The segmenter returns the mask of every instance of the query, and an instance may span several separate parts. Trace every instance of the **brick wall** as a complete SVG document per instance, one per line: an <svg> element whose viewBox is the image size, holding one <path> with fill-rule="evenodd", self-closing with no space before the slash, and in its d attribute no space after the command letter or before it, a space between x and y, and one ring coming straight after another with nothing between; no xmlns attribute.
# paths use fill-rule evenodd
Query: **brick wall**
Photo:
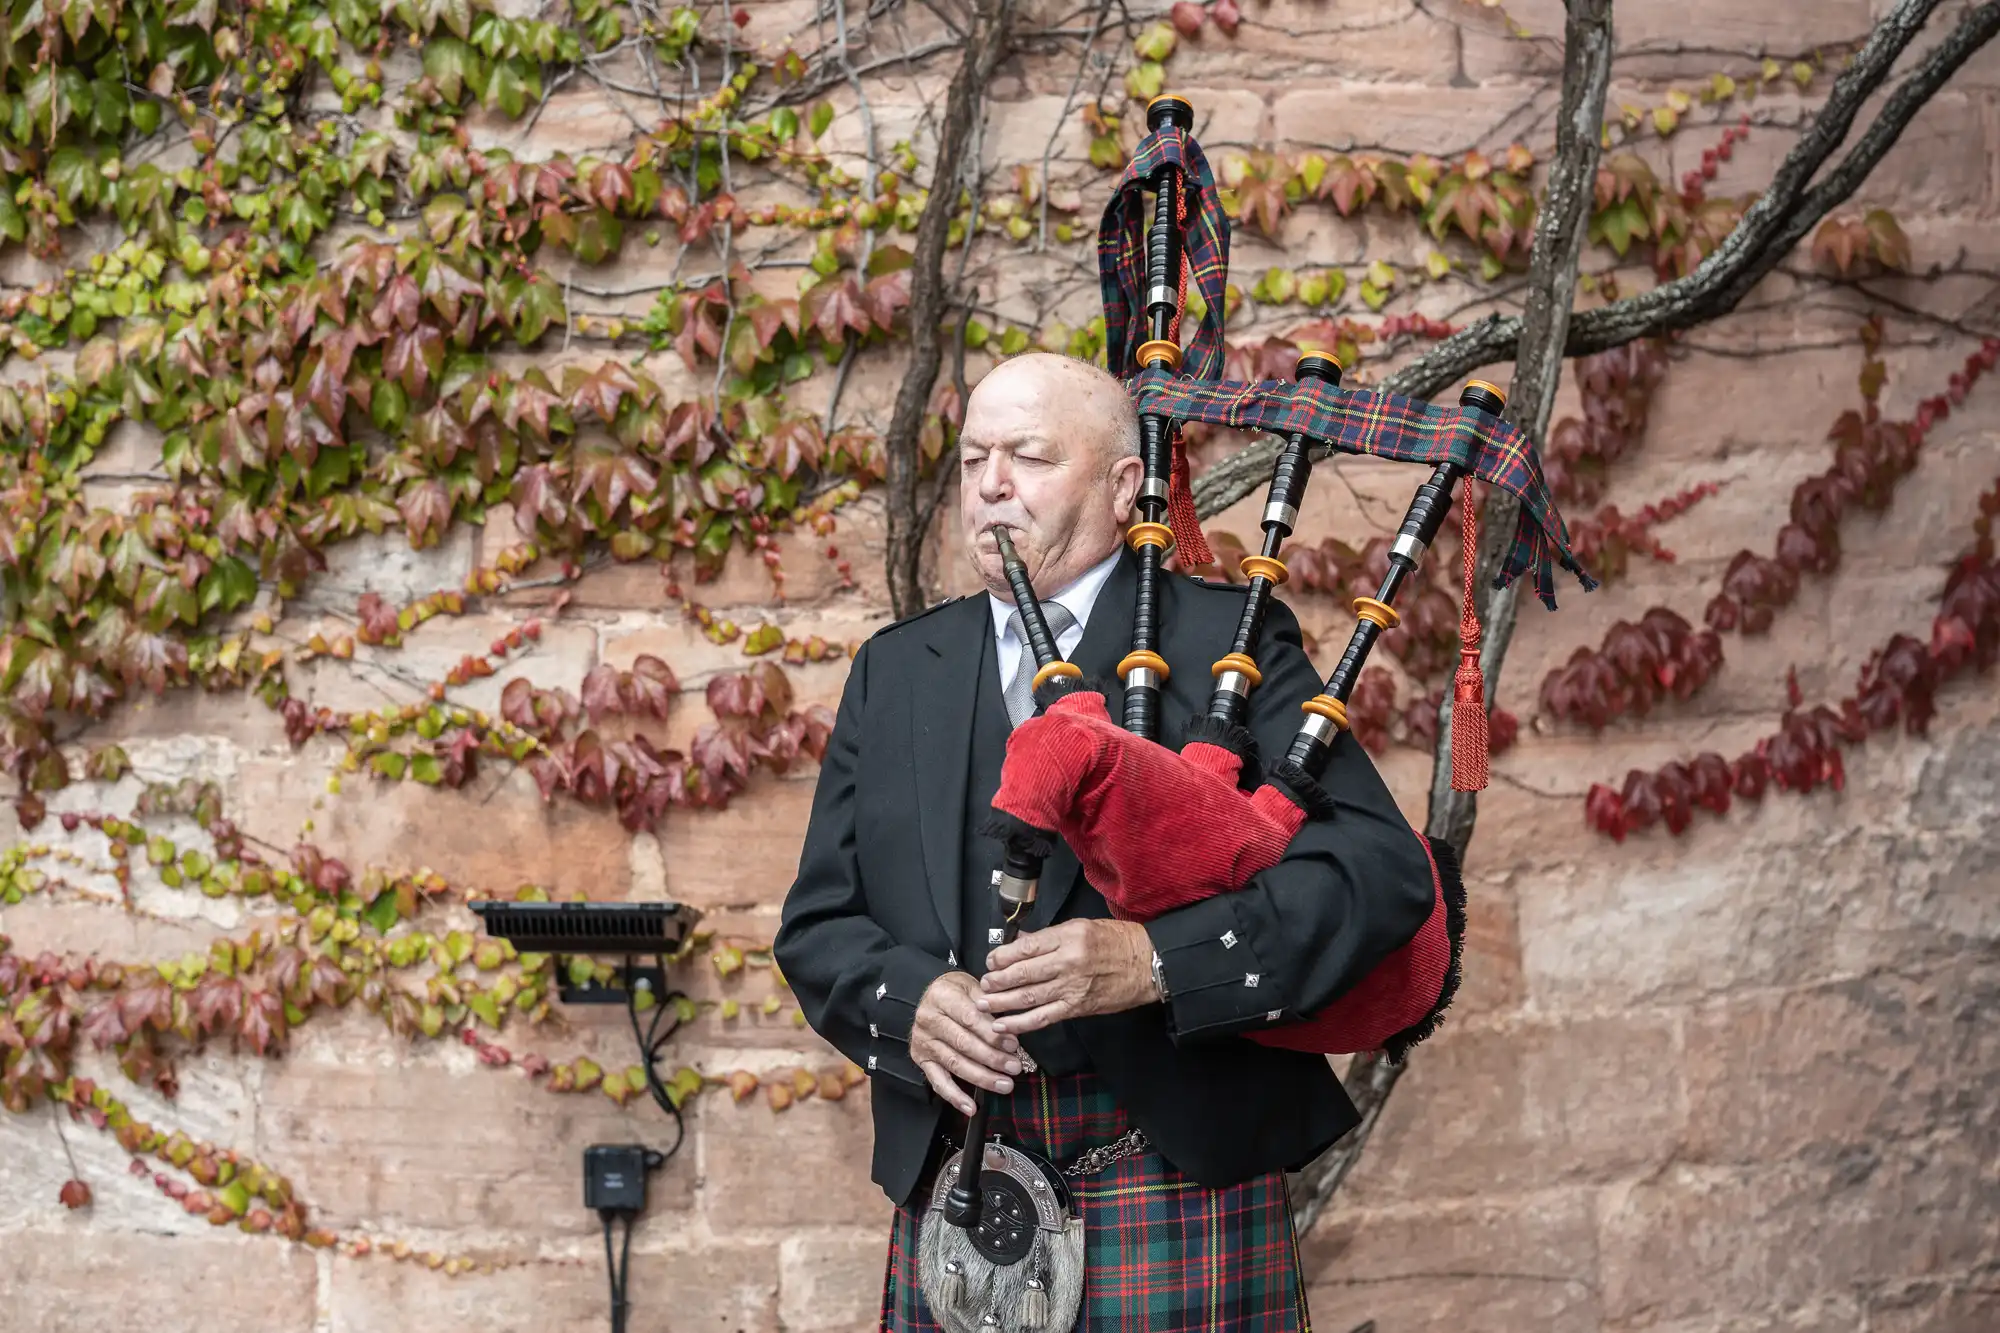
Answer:
<svg viewBox="0 0 2000 1333"><path fill-rule="evenodd" d="M1734 753L1775 727L1791 666L1808 701L1846 694L1867 652L1897 630L1924 636L1944 574L1995 471L2000 399L1989 385L1937 432L1885 516L1849 518L1837 577L1811 579L1769 637L1729 636L1727 663L1697 701L1592 735L1530 721L1541 676L1616 621L1664 603L1695 621L1737 548L1768 551L1794 483L1827 464L1826 427L1853 395L1855 298L1775 278L1745 312L1677 350L1641 449L1615 473L1608 499L1628 510L1704 479L1724 490L1661 532L1680 557L1551 614L1526 609L1499 695L1525 722L1480 809L1465 990L1446 1029L1416 1056L1362 1165L1305 1249L1317 1327L1422 1330L1855 1330L1961 1333L2000 1325L1994 1119L2000 1042L1982 1016L2000 996L1992 812L2000 802L2000 707L1987 680L1953 685L1928 738L1877 737L1849 754L1846 790L1790 797L1616 845L1584 828L1583 789L1703 748ZM161 1199L107 1135L60 1126L96 1204L72 1215L55 1198L70 1169L50 1116L0 1116L0 1329L357 1333L409 1329L536 1333L603 1325L602 1247L578 1188L580 1150L592 1141L669 1140L655 1109L545 1093L454 1044L397 1041L357 1014L310 1024L279 1061L209 1050L188 1059L176 1104L132 1093L139 1114L253 1154L288 1174L322 1226L485 1260L493 1269L447 1277L412 1262L307 1249L212 1228ZM275 715L242 697L185 695L128 709L86 739L119 741L145 779L213 778L245 829L283 848L304 828L353 866L428 867L488 893L530 882L604 898L677 898L701 906L719 929L768 939L797 859L814 773L764 779L724 813L679 813L637 837L568 801L544 807L525 773L488 775L469 793L327 794L328 748L290 749ZM634 1328L836 1330L871 1325L889 1208L869 1181L866 1088L782 1111L705 1094L635 1236ZM1451 151L1549 141L1554 46L1507 40L1492 12L1443 0L1259 1L1236 40L1185 44L1169 77L1200 106L1207 145ZM1925 113L1864 194L1898 209L1918 263L1992 269L2000 57L1986 56ZM658 654L693 688L664 730L681 745L705 717L697 688L745 660L683 623L649 569L613 568L588 576L533 650L455 697L489 707L510 674L573 690L591 665ZM1885 3L1629 3L1616 99L1648 100L1749 53L1857 33ZM721 614L849 640L885 621L879 507L867 498L843 514L837 539L861 586L841 591L816 542L787 546L788 602L746 564L696 594ZM237 904L152 887L136 917L69 895L0 910L15 947L172 959L255 923ZM293 669L298 694L339 709L398 701L535 610L544 592L431 622L399 649ZM351 542L278 628L302 641L372 588L394 601L449 587L512 540L505 514L437 550L412 554L396 540ZM694 970L696 994L744 1000L743 1017L696 1021L672 1056L711 1071L837 1064L816 1038L756 1012L769 981ZM1376 256L1413 264L1431 247L1407 223L1343 222L1320 210L1289 222L1281 246L1239 235L1235 271ZM1004 71L982 145L989 166L1040 158L1072 71L1031 60ZM615 148L631 131L612 94L577 80L558 92L528 138L497 118L478 134L532 153ZM981 294L1013 318L1090 316L1095 286L1055 262L981 253ZM1408 471L1345 463L1312 493L1304 534L1366 535L1402 511ZM1940 388L1969 340L1910 320L1890 353L1889 414ZM530 1047L629 1064L629 1036L615 1011L571 1009ZM1884 285L1900 301L1976 320L1980 284L1952 278ZM1760 125L1720 184L1740 191L1765 178L1790 136ZM877 365L847 384L843 413L883 424L895 375ZM1395 750L1382 763L1413 821L1423 817L1428 757ZM874 91L885 141L912 123L933 78ZM106 502L156 444L133 433L100 460ZM1322 642L1345 641L1346 612L1310 594L1292 602ZM828 663L790 671L803 701L835 701L844 668ZM130 808L137 778L58 798L51 808ZM634 287L663 276L666 257L629 246L618 279ZM1057 167L1088 183L1084 137L1072 126L1057 139ZM1534 32L1560 29L1555 0L1509 5ZM939 584L968 586L946 514ZM1653 153L1678 173L1704 142L1690 133ZM697 387L666 354L645 365L679 392ZM1256 498L1210 526L1254 532ZM751 36L804 11L759 6ZM0 806L0 847L22 836Z"/></svg>

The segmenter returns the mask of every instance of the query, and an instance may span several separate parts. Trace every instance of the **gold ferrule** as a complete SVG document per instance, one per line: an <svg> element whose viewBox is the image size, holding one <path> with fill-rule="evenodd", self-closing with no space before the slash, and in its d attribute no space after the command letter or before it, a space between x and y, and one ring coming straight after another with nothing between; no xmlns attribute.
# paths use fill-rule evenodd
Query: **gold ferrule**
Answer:
<svg viewBox="0 0 2000 1333"><path fill-rule="evenodd" d="M1340 701L1322 693L1306 701L1301 705L1302 711L1319 715L1326 718L1341 730L1348 730L1348 718L1346 705Z"/></svg>
<svg viewBox="0 0 2000 1333"><path fill-rule="evenodd" d="M1251 555L1245 557L1240 564L1239 569L1247 578L1264 577L1274 585L1282 585L1287 581L1288 571L1283 562L1274 557L1259 555Z"/></svg>
<svg viewBox="0 0 2000 1333"><path fill-rule="evenodd" d="M1080 678L1082 674L1080 667L1066 661L1054 661L1039 669L1032 680L1032 689L1037 690L1051 679L1062 677L1071 677Z"/></svg>
<svg viewBox="0 0 2000 1333"><path fill-rule="evenodd" d="M1141 522L1133 525L1128 531L1128 544L1136 551L1148 546L1155 546L1164 550L1172 545L1172 531L1165 523Z"/></svg>
<svg viewBox="0 0 2000 1333"><path fill-rule="evenodd" d="M1466 388L1482 388L1492 393L1500 399L1503 409L1507 400L1506 392L1497 385L1489 381L1478 379L1469 380Z"/></svg>
<svg viewBox="0 0 2000 1333"><path fill-rule="evenodd" d="M1117 666L1117 675L1122 678L1135 669L1149 669L1155 672L1163 684L1170 674L1166 661L1155 653L1145 650L1135 650L1127 655Z"/></svg>
<svg viewBox="0 0 2000 1333"><path fill-rule="evenodd" d="M1163 362L1169 371L1178 371L1182 363L1182 350L1177 344L1169 340L1150 340L1143 343L1136 349L1135 360L1142 367L1149 368Z"/></svg>
<svg viewBox="0 0 2000 1333"><path fill-rule="evenodd" d="M1400 622L1400 615L1386 603L1372 597L1357 597L1353 604L1353 610L1360 619L1371 621L1385 630L1394 629Z"/></svg>
<svg viewBox="0 0 2000 1333"><path fill-rule="evenodd" d="M1244 675L1253 687L1261 684L1261 674L1254 662L1249 656L1232 652L1215 662L1211 667L1212 677L1219 677L1228 672L1233 671Z"/></svg>

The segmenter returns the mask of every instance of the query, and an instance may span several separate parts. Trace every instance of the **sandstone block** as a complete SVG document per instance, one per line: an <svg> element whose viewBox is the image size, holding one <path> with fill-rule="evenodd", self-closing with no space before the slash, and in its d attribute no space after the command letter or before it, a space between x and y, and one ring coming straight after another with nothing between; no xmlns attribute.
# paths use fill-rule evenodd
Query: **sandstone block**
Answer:
<svg viewBox="0 0 2000 1333"><path fill-rule="evenodd" d="M1383 1283L1439 1281L1478 1275L1465 1270L1483 1270L1492 1277L1583 1289L1594 1286L1597 1242L1596 1209L1592 1192L1579 1189L1534 1192L1505 1200L1490 1198L1438 1203L1401 1203L1386 1208L1333 1209L1301 1245L1301 1259L1315 1288L1353 1287L1358 1298ZM1330 1325L1348 1327L1338 1317Z"/></svg>
<svg viewBox="0 0 2000 1333"><path fill-rule="evenodd" d="M1516 0L1505 7L1505 17L1495 9L1453 11L1463 76L1473 84L1560 79L1563 67L1562 38L1566 15L1561 0ZM1514 35L1507 18L1519 23L1529 34L1526 38Z"/></svg>
<svg viewBox="0 0 2000 1333"><path fill-rule="evenodd" d="M1868 1311L1869 1327L1877 1333L1980 1333L2000 1325L2000 1292L1974 1278L1962 1284L1925 1283L1907 1291L1878 1296Z"/></svg>
<svg viewBox="0 0 2000 1333"><path fill-rule="evenodd" d="M261 796L240 818L244 829L288 849L299 837L304 820L314 821L310 839L359 875L370 864L408 872L426 865L478 896L510 896L520 884L538 884L556 895L579 891L594 899L624 897L632 877L628 835L613 810L588 808L567 795L558 795L545 805L525 768L502 772L488 767L464 789L453 791L407 781L385 791L364 775L349 775L339 796L324 792L327 765L312 762L310 750L298 758L259 760L245 766L244 785Z"/></svg>
<svg viewBox="0 0 2000 1333"><path fill-rule="evenodd" d="M808 763L804 771L793 777L763 781L721 811L679 812L665 821L660 834L670 896L703 907L740 904L780 905L796 875L814 793L816 770Z"/></svg>
<svg viewBox="0 0 2000 1333"><path fill-rule="evenodd" d="M1590 1191L1531 1193L1517 1198L1355 1209L1342 1204L1330 1213L1302 1248L1314 1323L1344 1331L1373 1319L1377 1333L1421 1333L1439 1327L1475 1327L1500 1333L1598 1329L1595 1203Z"/></svg>
<svg viewBox="0 0 2000 1333"><path fill-rule="evenodd" d="M17 1227L56 1236L79 1236L87 1229L141 1231L165 1237L186 1236L197 1244L241 1233L221 1232L159 1191L149 1176L142 1179L129 1173L132 1156L119 1146L114 1136L62 1112L59 1126L49 1108L37 1105L25 1113L0 1113L0 1230L19 1235ZM113 1062L91 1052L77 1061L78 1071L115 1090L140 1120L180 1129L195 1141L249 1150L255 1131L258 1072L222 1051L187 1056L179 1062L181 1093L171 1104L122 1080ZM73 1214L59 1200L59 1191L72 1176L86 1182L94 1198L89 1210ZM0 1241L0 1255L8 1252L15 1239ZM6 1313L0 1309L0 1328L5 1328Z"/></svg>
<svg viewBox="0 0 2000 1333"><path fill-rule="evenodd" d="M9 1333L99 1333L112 1328L200 1329L217 1333L312 1333L316 1317L316 1263L308 1250L266 1236L166 1236L95 1230L72 1226L12 1233L6 1237L6 1305L0 1309L0 1328Z"/></svg>
<svg viewBox="0 0 2000 1333"><path fill-rule="evenodd" d="M287 608L294 613L335 612L352 619L361 596L372 591L395 609L439 591L461 591L477 545L478 533L472 525L455 522L435 546L414 550L401 528L374 534L363 532L324 547L328 568L312 576Z"/></svg>
<svg viewBox="0 0 2000 1333"><path fill-rule="evenodd" d="M1501 1027L1449 1025L1429 1041L1405 1078L1413 1083L1389 1103L1375 1139L1345 1191L1360 1205L1413 1198L1455 1198L1596 1179L1666 1160L1682 1138L1684 1115L1671 1025L1661 1018L1635 1017L1554 1023L1513 1022Z"/></svg>
<svg viewBox="0 0 2000 1333"><path fill-rule="evenodd" d="M1702 1007L1690 1017L1687 1033L1690 1159L1697 1161L1753 1163L1840 1152L1848 1145L1914 1137L1931 1127L1967 1124L1993 1055L1976 1014L1995 998L1996 978L1960 970L1932 976L1871 976L1802 991L1752 996Z"/></svg>
<svg viewBox="0 0 2000 1333"><path fill-rule="evenodd" d="M1786 1316L1813 1307L1825 1293L1959 1269L1992 1250L1996 1237L1992 1213L1978 1202L1991 1192L1976 1146L1943 1134L1912 1145L1857 1144L1828 1164L1789 1163L1760 1168L1705 1169L1681 1165L1616 1197L1602 1221L1603 1302L1607 1321L1718 1320L1731 1328L1760 1316Z"/></svg>
<svg viewBox="0 0 2000 1333"><path fill-rule="evenodd" d="M1895 145L1857 191L1851 203L1858 208L1880 206L1902 215L1919 211L1982 212L1991 207L1995 149L1990 97L1947 88L1936 94L1912 120ZM1858 124L1872 124L1888 96L1884 92L1862 108Z"/></svg>
<svg viewBox="0 0 2000 1333"><path fill-rule="evenodd" d="M1279 94L1273 105L1275 135L1280 149L1294 152L1314 148L1343 151L1366 147L1397 154L1424 152L1441 157L1476 147L1503 146L1528 124L1534 95L1529 89L1498 86L1472 88L1377 84L1337 88L1299 89Z"/></svg>
<svg viewBox="0 0 2000 1333"><path fill-rule="evenodd" d="M887 1227L866 1233L789 1237L780 1244L779 1316L785 1329L808 1333L871 1329L878 1325L887 1247Z"/></svg>
<svg viewBox="0 0 2000 1333"><path fill-rule="evenodd" d="M1193 39L1182 39L1168 70L1176 91L1184 91L1181 80L1218 87L1259 87L1294 79L1446 83L1456 70L1456 42L1450 15L1434 15L1408 0L1368 0L1355 4L1332 4L1301 0L1248 11L1233 37L1207 26Z"/></svg>
<svg viewBox="0 0 2000 1333"><path fill-rule="evenodd" d="M1802 10L1783 4L1744 6L1721 0L1691 0L1683 5L1640 4L1616 12L1619 50L1642 51L1649 47L1678 47L1689 43L1697 33L1706 48L1786 55L1798 49L1797 28ZM1860 35L1872 25L1869 0L1819 0L1810 9L1812 22L1827 31ZM1560 35L1562 24L1545 22L1536 29ZM1544 3L1535 12L1550 8Z"/></svg>
<svg viewBox="0 0 2000 1333"><path fill-rule="evenodd" d="M501 1237L555 1238L591 1233L599 1223L581 1204L581 1150L593 1142L644 1142L664 1149L672 1143L673 1128L644 1097L621 1109L600 1093L552 1094L511 1069L452 1068L442 1052L407 1053L392 1067L295 1057L278 1063L268 1075L259 1126L262 1157L289 1176L321 1225L362 1228L389 1238L415 1228L450 1231L467 1250ZM698 1102L688 1116L689 1141L649 1183L650 1213L682 1213L693 1205L697 1138L705 1111Z"/></svg>
<svg viewBox="0 0 2000 1333"><path fill-rule="evenodd" d="M466 1273L449 1278L414 1265L378 1257L334 1259L332 1286L332 1333L398 1333L417 1326L440 1333L546 1333L550 1330L601 1327L608 1319L608 1280L601 1246L587 1247L576 1258L533 1262L488 1273ZM692 1330L764 1330L773 1328L777 1285L776 1249L767 1245L705 1244L694 1250L660 1251L652 1247L678 1224L649 1214L635 1227L627 1290L632 1327L680 1333Z"/></svg>
<svg viewBox="0 0 2000 1333"><path fill-rule="evenodd" d="M886 1233L891 1207L881 1188L869 1179L873 1132L866 1098L857 1089L836 1103L811 1098L774 1115L759 1096L737 1105L719 1097L704 1109L702 1212L717 1235L734 1235L803 1226L854 1226ZM772 1150L777 1136L782 1136L783 1151Z"/></svg>

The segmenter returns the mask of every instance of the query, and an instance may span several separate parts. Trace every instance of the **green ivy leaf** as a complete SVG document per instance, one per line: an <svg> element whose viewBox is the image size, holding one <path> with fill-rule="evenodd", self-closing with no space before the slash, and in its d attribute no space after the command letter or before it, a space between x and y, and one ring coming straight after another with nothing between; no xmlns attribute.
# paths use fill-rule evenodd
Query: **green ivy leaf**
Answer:
<svg viewBox="0 0 2000 1333"><path fill-rule="evenodd" d="M822 137L833 120L834 110L830 101L822 100L814 105L809 114L809 129L812 139L817 140Z"/></svg>
<svg viewBox="0 0 2000 1333"><path fill-rule="evenodd" d="M496 105L510 118L518 118L523 114L528 100L539 100L541 93L539 69L535 66L518 60L505 60L496 64L487 83L485 101L489 107Z"/></svg>
<svg viewBox="0 0 2000 1333"><path fill-rule="evenodd" d="M1597 214L1592 220L1590 231L1592 240L1602 240L1610 245L1618 256L1623 257L1629 249L1634 238L1649 235L1649 223L1637 196L1632 195Z"/></svg>
<svg viewBox="0 0 2000 1333"><path fill-rule="evenodd" d="M385 934L401 919L396 891L385 890L374 898L363 911L362 918L379 933Z"/></svg>
<svg viewBox="0 0 2000 1333"><path fill-rule="evenodd" d="M372 756L370 760L371 768L378 774L391 780L400 781L404 776L407 766L406 756L393 751L381 751Z"/></svg>
<svg viewBox="0 0 2000 1333"><path fill-rule="evenodd" d="M1161 64L1149 60L1141 63L1128 72L1126 83L1128 92L1136 99L1148 101L1159 95L1164 81L1164 69Z"/></svg>
<svg viewBox="0 0 2000 1333"><path fill-rule="evenodd" d="M679 1068L667 1085L668 1098L677 1109L683 1106L687 1100L698 1094L704 1085L704 1080L699 1072L689 1067Z"/></svg>
<svg viewBox="0 0 2000 1333"><path fill-rule="evenodd" d="M472 995L466 1001L467 1007L491 1029L498 1031L501 1026L499 1006L492 993L481 992Z"/></svg>

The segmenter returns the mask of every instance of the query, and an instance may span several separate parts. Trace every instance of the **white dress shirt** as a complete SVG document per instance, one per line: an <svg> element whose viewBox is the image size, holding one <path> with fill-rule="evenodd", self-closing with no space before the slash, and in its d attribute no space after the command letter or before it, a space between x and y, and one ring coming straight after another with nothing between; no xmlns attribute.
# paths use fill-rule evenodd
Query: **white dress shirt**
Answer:
<svg viewBox="0 0 2000 1333"><path fill-rule="evenodd" d="M1075 619L1075 624L1058 635L1057 647L1066 661L1072 659L1085 631L1094 602L1113 569L1121 552L1122 546L1053 596L1042 598L1044 602L1054 601L1064 606ZM1000 669L1003 695L1027 654L1025 640L1015 633L1009 622L1016 607L988 592L996 643L996 659Z"/></svg>

